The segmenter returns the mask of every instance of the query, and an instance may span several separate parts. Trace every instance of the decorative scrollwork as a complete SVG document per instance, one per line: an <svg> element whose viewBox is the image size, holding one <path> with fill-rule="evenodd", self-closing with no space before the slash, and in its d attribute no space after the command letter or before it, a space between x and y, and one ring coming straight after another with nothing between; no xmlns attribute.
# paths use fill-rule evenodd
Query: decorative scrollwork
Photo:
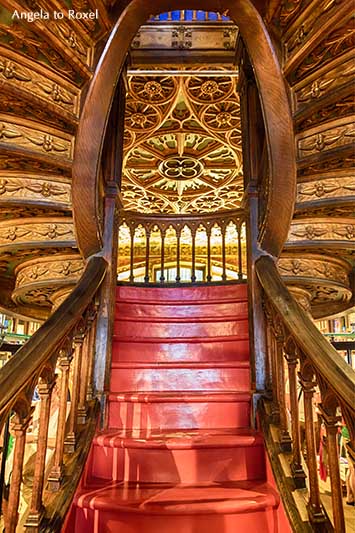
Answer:
<svg viewBox="0 0 355 533"><path fill-rule="evenodd" d="M177 84L174 78L169 76L146 77L144 76L133 76L130 80L130 92L134 98L142 102L161 105L166 103L173 99L177 91Z"/></svg>
<svg viewBox="0 0 355 533"><path fill-rule="evenodd" d="M206 127L216 131L228 131L235 128L240 129L240 105L236 102L228 101L225 102L209 105L202 114L202 121Z"/></svg>
<svg viewBox="0 0 355 533"><path fill-rule="evenodd" d="M202 104L219 102L229 97L233 91L233 79L227 76L221 76L217 78L213 77L196 77L187 78L186 85L186 92L193 102Z"/></svg>

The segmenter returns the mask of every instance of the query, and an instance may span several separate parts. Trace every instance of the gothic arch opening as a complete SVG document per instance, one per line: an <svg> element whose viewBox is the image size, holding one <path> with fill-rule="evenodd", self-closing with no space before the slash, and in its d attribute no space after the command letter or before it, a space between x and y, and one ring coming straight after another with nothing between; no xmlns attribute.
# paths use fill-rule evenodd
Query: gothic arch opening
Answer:
<svg viewBox="0 0 355 533"><path fill-rule="evenodd" d="M293 130L285 86L279 64L269 36L261 18L251 2L244 0L236 5L231 0L226 0L222 3L208 1L204 9L227 14L237 25L251 61L258 87L267 141L269 168L266 205L262 227L259 237L259 247L278 257L285 240L293 211L295 184L295 163ZM77 137L73 173L73 208L79 248L85 257L98 252L102 247L102 226L100 222L100 200L99 196L100 164L104 137L116 86L125 61L129 45L142 24L151 16L152 7L141 0L132 0L117 20L98 65L87 95L81 117ZM165 0L161 0L153 5L156 14L174 9L191 9L200 7L194 2L178 2L173 5Z"/></svg>

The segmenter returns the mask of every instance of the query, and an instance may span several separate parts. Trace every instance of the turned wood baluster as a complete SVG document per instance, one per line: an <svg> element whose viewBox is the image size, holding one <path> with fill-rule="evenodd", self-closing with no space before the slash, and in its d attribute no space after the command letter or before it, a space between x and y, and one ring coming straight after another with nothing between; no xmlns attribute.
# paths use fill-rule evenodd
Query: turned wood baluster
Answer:
<svg viewBox="0 0 355 533"><path fill-rule="evenodd" d="M33 408L32 408L24 415L16 414L12 427L12 431L15 437L15 445L13 457L13 463L8 506L5 519L5 526L6 533L15 533L18 520L18 509L20 497L20 491L21 487L26 437L26 432L32 416Z"/></svg>
<svg viewBox="0 0 355 533"><path fill-rule="evenodd" d="M335 408L330 415L321 405L319 407L321 412L322 418L325 424L327 437L328 459L329 474L330 478L333 515L334 529L335 533L340 533L345 532L345 524L343 504L343 499L340 474L339 465L339 453L337 440L338 434L339 421L341 420L341 416L335 416Z"/></svg>
<svg viewBox="0 0 355 533"><path fill-rule="evenodd" d="M160 282L163 283L164 283L165 279L164 273L165 253L165 230L162 230L161 233L161 271Z"/></svg>
<svg viewBox="0 0 355 533"><path fill-rule="evenodd" d="M276 370L278 378L278 387L277 387L279 407L280 419L280 446L282 451L287 452L291 451L291 439L288 431L287 414L285 394L285 387L284 356L283 350L284 336L281 326L278 322L276 325Z"/></svg>
<svg viewBox="0 0 355 533"><path fill-rule="evenodd" d="M130 273L129 280L132 284L134 281L134 237L135 231L134 227L131 227L130 230Z"/></svg>
<svg viewBox="0 0 355 533"><path fill-rule="evenodd" d="M55 491L59 490L63 474L63 460L64 448L65 432L67 409L67 403L69 380L70 365L72 360L72 350L71 345L60 351L57 365L59 368L61 373L60 380L60 389L59 406L57 427L55 449L53 463L50 474L48 478L48 486L49 490Z"/></svg>
<svg viewBox="0 0 355 533"><path fill-rule="evenodd" d="M242 227L237 225L238 231L237 230L238 238L238 278L239 280L243 279L243 271L242 252L242 246L241 231Z"/></svg>
<svg viewBox="0 0 355 533"><path fill-rule="evenodd" d="M226 273L226 227L224 226L221 227L222 237L222 281L226 281L227 278Z"/></svg>
<svg viewBox="0 0 355 533"><path fill-rule="evenodd" d="M305 431L307 454L307 459L309 483L309 499L307 507L310 520L315 525L323 523L325 519L321 505L317 467L317 459L314 428L313 411L313 397L315 390L315 383L311 380L299 373L300 382L304 396Z"/></svg>
<svg viewBox="0 0 355 533"><path fill-rule="evenodd" d="M306 475L305 474L302 465L300 435L298 401L297 382L297 371L296 371L298 360L297 349L292 341L287 343L285 348L286 358L288 365L289 387L291 419L292 441L292 456L291 469L295 483L296 488L304 488Z"/></svg>
<svg viewBox="0 0 355 533"><path fill-rule="evenodd" d="M196 230L194 229L191 230L192 244L192 260L191 277L191 281L193 284L196 280L196 272L195 274L196 266Z"/></svg>
<svg viewBox="0 0 355 533"><path fill-rule="evenodd" d="M145 260L145 275L144 279L145 283L149 283L149 266L150 246L150 232L147 228L146 231L146 241Z"/></svg>
<svg viewBox="0 0 355 533"><path fill-rule="evenodd" d="M48 432L50 417L50 409L52 392L55 382L55 376L49 383L40 381L38 385L38 390L40 397L40 407L39 426L36 457L34 472L34 478L32 490L32 494L29 514L26 521L26 531L39 532L40 522L43 510L42 497L45 473Z"/></svg>
<svg viewBox="0 0 355 533"><path fill-rule="evenodd" d="M86 331L84 335L82 351L81 372L79 383L79 395L77 411L77 424L83 424L86 422L87 412L87 407L86 402L88 382L88 368L90 359L92 359L92 354L90 342L90 332L94 316L88 316L87 321L87 327Z"/></svg>
<svg viewBox="0 0 355 533"><path fill-rule="evenodd" d="M93 317L91 325L88 334L89 340L88 338L89 354L88 362L87 381L87 386L86 401L90 401L94 398L93 377L93 373L95 354L96 337L97 317L97 308L96 304L93 313Z"/></svg>
<svg viewBox="0 0 355 533"><path fill-rule="evenodd" d="M79 396L81 373L85 328L83 324L75 334L74 341L74 364L72 382L71 405L70 411L68 432L64 442L64 448L66 453L74 453L77 440L76 434L77 432Z"/></svg>
<svg viewBox="0 0 355 533"><path fill-rule="evenodd" d="M181 279L180 274L180 246L181 234L181 230L179 229L176 230L177 244L177 248L176 267L176 282L179 283Z"/></svg>
<svg viewBox="0 0 355 533"><path fill-rule="evenodd" d="M207 275L206 280L207 282L211 282L212 278L211 271L211 229L209 226L206 231L207 233Z"/></svg>
<svg viewBox="0 0 355 533"><path fill-rule="evenodd" d="M272 422L277 426L280 422L280 415L279 392L279 378L277 366L277 354L275 334L272 316L268 319L270 327L270 357L272 369Z"/></svg>

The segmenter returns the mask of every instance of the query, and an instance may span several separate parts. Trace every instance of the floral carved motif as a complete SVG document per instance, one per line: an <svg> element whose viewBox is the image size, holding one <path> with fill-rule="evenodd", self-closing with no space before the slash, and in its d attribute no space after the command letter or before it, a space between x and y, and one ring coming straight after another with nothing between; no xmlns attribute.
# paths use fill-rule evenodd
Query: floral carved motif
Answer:
<svg viewBox="0 0 355 533"><path fill-rule="evenodd" d="M14 143L18 146L22 146L39 152L51 154L69 159L72 158L73 152L73 137L68 136L71 140L51 134L42 132L29 127L18 124L14 124L0 118L0 142L9 143Z"/></svg>
<svg viewBox="0 0 355 533"><path fill-rule="evenodd" d="M61 220L54 220L50 222L30 219L21 219L19 220L5 221L0 223L0 246L18 245L24 243L30 247L32 243L45 243L53 242L53 244L60 242L71 242L75 243L74 230L72 220L63 221Z"/></svg>
<svg viewBox="0 0 355 533"><path fill-rule="evenodd" d="M326 241L330 240L341 241L339 240L352 242L355 241L355 220L349 219L343 222L335 222L328 219L322 222L315 222L308 220L301 223L297 221L292 222L288 240L288 242L303 241Z"/></svg>
<svg viewBox="0 0 355 533"><path fill-rule="evenodd" d="M76 282L83 271L84 265L82 259L76 257L76 258L71 257L59 259L51 260L47 257L35 262L31 260L30 264L26 263L19 266L16 270L16 289L25 286L40 282L49 281L54 283L56 281Z"/></svg>
<svg viewBox="0 0 355 533"><path fill-rule="evenodd" d="M57 182L52 180L39 178L35 179L29 179L26 177L2 177L0 174L0 202L2 199L17 198L31 199L43 201L45 199L70 205L70 184Z"/></svg>
<svg viewBox="0 0 355 533"><path fill-rule="evenodd" d="M303 134L299 136L297 144L298 150L298 155L300 158L332 149L353 143L355 140L355 125L347 123L342 125L337 125L332 128L330 124L327 129L318 130L317 133L308 134Z"/></svg>
<svg viewBox="0 0 355 533"><path fill-rule="evenodd" d="M315 279L319 278L322 279L328 279L336 282L348 287L349 285L348 271L346 270L345 265L339 262L335 262L327 259L327 258L322 259L316 258L317 259L299 258L293 258L281 257L278 262L278 268L281 274L281 275L289 277L305 277Z"/></svg>
<svg viewBox="0 0 355 533"><path fill-rule="evenodd" d="M327 38L308 54L306 58L292 75L293 82L294 81L301 79L313 71L322 64L322 66L329 62L333 59L355 48L355 29L352 17L346 21L342 26L335 29L327 36Z"/></svg>
<svg viewBox="0 0 355 533"><path fill-rule="evenodd" d="M338 197L351 196L355 195L355 184L353 175L348 177L342 177L338 179L326 179L303 183L298 184L297 197L297 202L303 202L307 201Z"/></svg>

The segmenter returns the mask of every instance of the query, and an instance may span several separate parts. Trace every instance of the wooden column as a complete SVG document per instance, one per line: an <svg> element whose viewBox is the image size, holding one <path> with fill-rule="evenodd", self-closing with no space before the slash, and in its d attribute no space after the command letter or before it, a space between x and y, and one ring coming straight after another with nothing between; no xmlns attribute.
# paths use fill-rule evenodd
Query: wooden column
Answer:
<svg viewBox="0 0 355 533"><path fill-rule="evenodd" d="M79 392L80 388L81 374L82 359L84 339L84 330L76 334L74 341L74 357L73 366L74 364L73 373L71 395L71 402L68 432L65 438L64 445L64 449L66 453L73 453L75 450L77 439L76 439L78 416Z"/></svg>
<svg viewBox="0 0 355 533"><path fill-rule="evenodd" d="M145 283L149 283L149 267L150 247L150 230L148 229L146 229L146 244L145 263L145 275L144 279Z"/></svg>
<svg viewBox="0 0 355 533"><path fill-rule="evenodd" d="M95 316L95 311L91 309L88 312L86 329L83 344L82 354L81 371L79 389L79 395L77 411L77 424L83 424L86 422L87 412L87 405L88 377L90 362L92 361L93 353L90 334Z"/></svg>
<svg viewBox="0 0 355 533"><path fill-rule="evenodd" d="M309 499L307 507L310 520L313 526L317 528L318 526L323 527L323 523L325 522L325 517L323 513L320 497L317 463L317 458L315 440L313 413L313 397L315 390L315 383L305 378L304 379L300 373L300 379L304 397L305 428L306 436L307 458L309 485Z"/></svg>
<svg viewBox="0 0 355 533"><path fill-rule="evenodd" d="M95 356L96 327L97 323L97 305L95 304L93 311L94 317L90 328L88 333L89 339L88 338L89 350L89 355L87 375L87 382L86 401L90 401L94 398L93 379L93 371Z"/></svg>
<svg viewBox="0 0 355 533"><path fill-rule="evenodd" d="M242 227L241 225L237 225L238 230L238 279L241 280L243 279L243 272L242 253L242 246L241 233Z"/></svg>
<svg viewBox="0 0 355 533"><path fill-rule="evenodd" d="M207 231L207 272L206 281L209 282L212 280L211 269L211 228L207 228L206 233Z"/></svg>
<svg viewBox="0 0 355 533"><path fill-rule="evenodd" d="M165 255L165 230L161 230L161 271L160 282L163 283L164 283L165 279L164 273Z"/></svg>
<svg viewBox="0 0 355 533"><path fill-rule="evenodd" d="M55 491L59 490L63 474L63 462L64 448L65 432L67 408L67 404L70 366L72 358L72 349L68 347L65 349L60 351L57 365L59 368L61 373L60 380L60 398L56 437L55 449L53 463L48 479L48 486L49 490Z"/></svg>
<svg viewBox="0 0 355 533"><path fill-rule="evenodd" d="M38 390L41 402L40 407L39 427L36 458L34 472L34 479L32 489L32 494L30 507L30 511L26 520L26 531L39 533L40 529L40 523L43 512L42 496L43 492L45 471L46 467L46 458L49 422L50 418L50 409L52 392L55 381L54 380L49 383L41 382L38 385Z"/></svg>
<svg viewBox="0 0 355 533"><path fill-rule="evenodd" d="M339 465L339 455L337 439L338 435L339 422L341 418L334 415L330 415L320 405L322 417L326 427L328 454L328 463L331 488L332 505L333 513L334 533L341 533L346 531L343 504L343 499L340 474Z"/></svg>
<svg viewBox="0 0 355 533"><path fill-rule="evenodd" d="M134 281L134 234L135 232L134 227L130 227L130 273L129 280L132 284Z"/></svg>
<svg viewBox="0 0 355 533"><path fill-rule="evenodd" d="M192 244L192 258L191 281L193 284L196 280L196 271L195 273L196 267L196 231L194 228L191 230Z"/></svg>
<svg viewBox="0 0 355 533"><path fill-rule="evenodd" d="M5 523L6 523L6 533L15 533L18 520L18 508L19 504L21 487L26 437L26 432L32 416L33 408L32 408L29 413L22 415L15 414L15 420L12 426L12 430L15 437L15 445L13 457L14 457L12 471L8 506Z"/></svg>
<svg viewBox="0 0 355 533"><path fill-rule="evenodd" d="M222 281L226 281L227 278L226 273L226 240L225 242L226 236L226 228L224 225L221 227L222 237Z"/></svg>
<svg viewBox="0 0 355 533"><path fill-rule="evenodd" d="M297 376L296 371L298 360L295 346L288 345L286 353L286 358L288 365L289 386L291 419L292 437L292 454L291 469L296 488L305 488L305 480L306 476L302 466L300 438L299 419L298 400L297 385Z"/></svg>
<svg viewBox="0 0 355 533"><path fill-rule="evenodd" d="M181 234L181 230L179 229L176 230L177 244L176 264L176 282L179 283L181 279L180 274L180 246Z"/></svg>
<svg viewBox="0 0 355 533"><path fill-rule="evenodd" d="M277 332L276 341L276 370L278 374L278 397L280 417L280 447L283 452L291 452L291 439L288 431L287 414L285 392L285 388L286 384L285 380L284 363L284 357L283 348L284 340L283 335L279 332Z"/></svg>

